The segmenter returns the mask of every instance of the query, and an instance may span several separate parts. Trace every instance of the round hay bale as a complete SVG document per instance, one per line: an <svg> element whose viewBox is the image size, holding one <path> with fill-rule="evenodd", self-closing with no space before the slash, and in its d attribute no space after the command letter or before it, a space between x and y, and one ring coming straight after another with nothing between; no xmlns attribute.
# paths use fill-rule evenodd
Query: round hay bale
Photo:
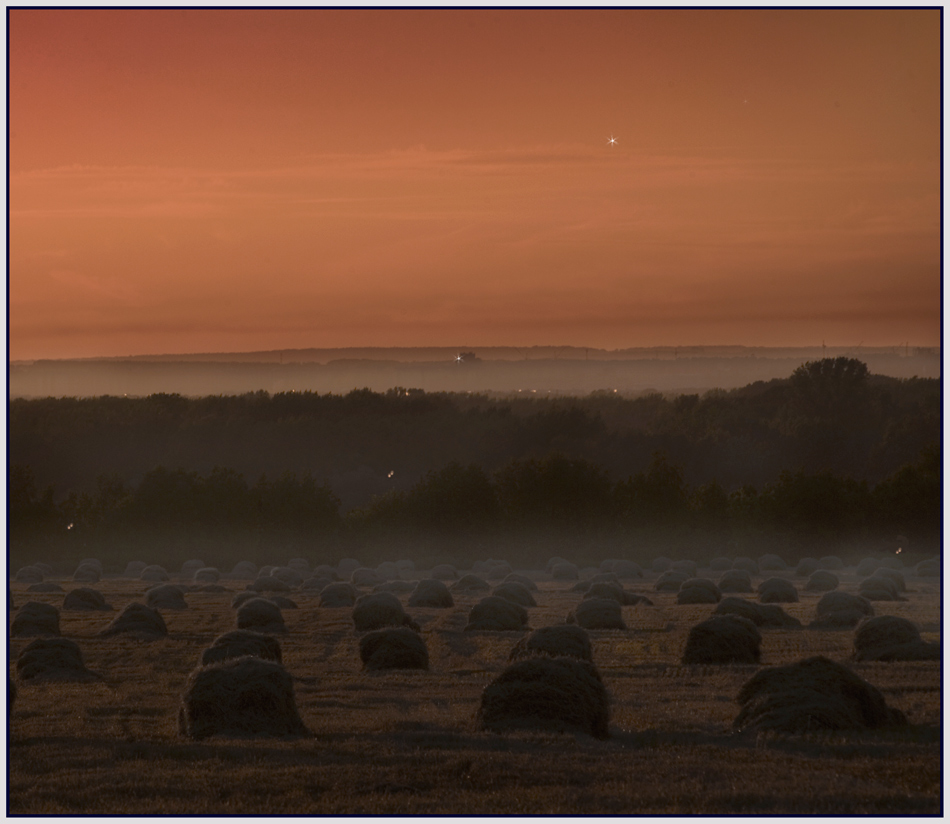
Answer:
<svg viewBox="0 0 950 824"><path fill-rule="evenodd" d="M36 681L40 680L59 681L84 681L101 680L99 676L86 668L80 648L74 641L63 638L38 638L27 645L21 652L16 661L17 678L21 681Z"/></svg>
<svg viewBox="0 0 950 824"><path fill-rule="evenodd" d="M157 610L140 603L133 602L127 605L122 611L99 635L103 637L108 637L118 634L128 634L142 641L152 641L168 636L167 627L161 615Z"/></svg>
<svg viewBox="0 0 950 824"><path fill-rule="evenodd" d="M601 561L599 568L602 572L612 572L615 565L617 561L616 559L606 559Z"/></svg>
<svg viewBox="0 0 950 824"><path fill-rule="evenodd" d="M387 581L397 580L402 576L396 563L388 561L383 561L376 567L375 571L382 581Z"/></svg>
<svg viewBox="0 0 950 824"><path fill-rule="evenodd" d="M207 567L204 561L199 559L191 559L193 560L188 560L183 563L180 571L183 576L188 577L193 577L195 573L199 570Z"/></svg>
<svg viewBox="0 0 950 824"><path fill-rule="evenodd" d="M298 587L302 585L304 579L300 572L290 567L277 567L272 572L271 577L276 578L290 587Z"/></svg>
<svg viewBox="0 0 950 824"><path fill-rule="evenodd" d="M853 609L842 609L814 619L808 626L809 629L826 631L831 630L847 630L854 629L865 617L859 610Z"/></svg>
<svg viewBox="0 0 950 824"><path fill-rule="evenodd" d="M487 596L474 605L469 614L468 624L464 627L464 631L515 631L527 628L528 614L525 608L509 600L495 596Z"/></svg>
<svg viewBox="0 0 950 824"><path fill-rule="evenodd" d="M316 566L313 571L313 577L320 578L326 578L333 582L339 581L340 577L336 568L325 564Z"/></svg>
<svg viewBox="0 0 950 824"><path fill-rule="evenodd" d="M677 593L677 605L684 605L709 604L716 604L720 600L715 593L704 587L698 587L692 586L688 587L684 585Z"/></svg>
<svg viewBox="0 0 950 824"><path fill-rule="evenodd" d="M710 560L709 569L712 571L717 571L721 572L731 570L733 566L733 560L723 556L719 556Z"/></svg>
<svg viewBox="0 0 950 824"><path fill-rule="evenodd" d="M941 573L940 565L940 561L935 559L928 559L918 563L914 571L917 577L931 578L932 577L940 577Z"/></svg>
<svg viewBox="0 0 950 824"><path fill-rule="evenodd" d="M586 582L592 585L596 583L612 583L622 587L620 579L616 573L612 572L601 572L591 576Z"/></svg>
<svg viewBox="0 0 950 824"><path fill-rule="evenodd" d="M47 577L55 575L55 570L51 565L44 562L34 562L29 565L38 569Z"/></svg>
<svg viewBox="0 0 950 824"><path fill-rule="evenodd" d="M215 568L209 567L205 567L195 571L193 578L194 582L198 584L214 584L218 582L220 578L220 572Z"/></svg>
<svg viewBox="0 0 950 824"><path fill-rule="evenodd" d="M663 573L669 570L673 567L673 561L665 556L659 556L652 561L651 567L653 572Z"/></svg>
<svg viewBox="0 0 950 824"><path fill-rule="evenodd" d="M397 569L399 570L400 575L410 575L415 569L415 565L412 560L404 559L396 562Z"/></svg>
<svg viewBox="0 0 950 824"><path fill-rule="evenodd" d="M63 610L92 611L99 610L106 611L113 610L112 606L105 602L104 596L96 590L91 588L78 588L71 591L65 595L62 607Z"/></svg>
<svg viewBox="0 0 950 824"><path fill-rule="evenodd" d="M14 580L18 583L33 584L42 583L44 579L44 574L40 569L34 566L27 566L19 569L16 574Z"/></svg>
<svg viewBox="0 0 950 824"><path fill-rule="evenodd" d="M337 564L337 571L341 579L349 579L355 570L363 568L363 565L355 559L351 558L344 558Z"/></svg>
<svg viewBox="0 0 950 824"><path fill-rule="evenodd" d="M563 558L560 556L554 556L550 558L545 566L545 572L549 574L553 574L553 569L558 565L562 563L568 563L567 559Z"/></svg>
<svg viewBox="0 0 950 824"><path fill-rule="evenodd" d="M869 557L862 560L857 566L855 571L858 576L864 578L871 576L876 570L880 568L881 564L880 559Z"/></svg>
<svg viewBox="0 0 950 824"><path fill-rule="evenodd" d="M399 594L414 592L419 582L415 581L395 580L391 580L377 585L373 589L374 592L389 592Z"/></svg>
<svg viewBox="0 0 950 824"><path fill-rule="evenodd" d="M803 588L810 592L828 592L836 589L839 585L839 580L835 574L826 570L817 570L811 576Z"/></svg>
<svg viewBox="0 0 950 824"><path fill-rule="evenodd" d="M754 622L741 616L728 614L713 616L692 627L689 632L681 662L685 664L758 664L760 659L762 638Z"/></svg>
<svg viewBox="0 0 950 824"><path fill-rule="evenodd" d="M93 558L86 558L81 560L77 566L91 566L97 569L100 575L104 574L104 567L102 563L99 559Z"/></svg>
<svg viewBox="0 0 950 824"><path fill-rule="evenodd" d="M750 619L757 627L768 628L796 629L801 627L800 621L792 616L788 615L782 608L776 605L754 603L741 598L727 597L721 601L713 613L717 615L734 615Z"/></svg>
<svg viewBox="0 0 950 824"><path fill-rule="evenodd" d="M906 591L906 582L903 573L897 570L882 567L876 572L874 577L881 577L889 579L894 582L898 594Z"/></svg>
<svg viewBox="0 0 950 824"><path fill-rule="evenodd" d="M759 557L757 562L760 571L785 571L788 567L786 563L780 556L772 553L766 553Z"/></svg>
<svg viewBox="0 0 950 824"><path fill-rule="evenodd" d="M188 605L185 600L183 592L176 586L167 584L154 587L146 591L146 605L154 609L167 609L176 610L187 609Z"/></svg>
<svg viewBox="0 0 950 824"><path fill-rule="evenodd" d="M618 583L606 582L599 582L597 583L591 583L586 590L582 600L594 598L605 598L614 600L621 605L625 603L625 594L623 589Z"/></svg>
<svg viewBox="0 0 950 824"><path fill-rule="evenodd" d="M466 574L451 586L451 591L464 592L481 592L490 590L491 586L488 582L473 574Z"/></svg>
<svg viewBox="0 0 950 824"><path fill-rule="evenodd" d="M247 589L258 593L269 592L289 592L291 588L286 582L275 577L267 575L261 575L255 580L247 585Z"/></svg>
<svg viewBox="0 0 950 824"><path fill-rule="evenodd" d="M50 582L43 582L41 583L32 584L27 587L27 592L58 593L64 592L63 588L57 584Z"/></svg>
<svg viewBox="0 0 950 824"><path fill-rule="evenodd" d="M881 567L894 570L901 571L904 569L904 565L901 559L894 555L886 555L880 560Z"/></svg>
<svg viewBox="0 0 950 824"><path fill-rule="evenodd" d="M570 657L592 662L592 647L589 634L582 627L572 624L564 624L539 628L519 640L508 655L510 661L539 656L560 657Z"/></svg>
<svg viewBox="0 0 950 824"><path fill-rule="evenodd" d="M404 669L428 669L429 661L428 651L424 640L418 633L404 626L387 628L369 632L360 639L360 657L366 670Z"/></svg>
<svg viewBox="0 0 950 824"><path fill-rule="evenodd" d="M151 565L143 569L140 575L140 580L150 582L167 582L169 578L168 574L164 568L158 565Z"/></svg>
<svg viewBox="0 0 950 824"><path fill-rule="evenodd" d="M629 560L622 559L615 562L611 570L605 570L616 575L618 579L625 580L637 578L643 578L643 569L636 563Z"/></svg>
<svg viewBox="0 0 950 824"><path fill-rule="evenodd" d="M290 598L277 594L268 597L268 599L281 609L297 609L298 607L297 603L290 599Z"/></svg>
<svg viewBox="0 0 950 824"><path fill-rule="evenodd" d="M147 567L147 563L140 561L129 561L123 574L124 578L139 579L142 571Z"/></svg>
<svg viewBox="0 0 950 824"><path fill-rule="evenodd" d="M734 569L724 571L718 582L718 586L721 593L753 593L753 588L750 574L747 570Z"/></svg>
<svg viewBox="0 0 950 824"><path fill-rule="evenodd" d="M579 568L575 564L568 562L561 562L553 566L551 573L553 580L578 580L580 576Z"/></svg>
<svg viewBox="0 0 950 824"><path fill-rule="evenodd" d="M804 577L811 576L812 574L820 569L820 562L816 559L809 557L801 559L796 567L795 573L797 576Z"/></svg>
<svg viewBox="0 0 950 824"><path fill-rule="evenodd" d="M351 573L350 582L353 586L360 587L372 587L384 582L374 570L365 567L356 569Z"/></svg>
<svg viewBox="0 0 950 824"><path fill-rule="evenodd" d="M458 574L456 568L449 564L439 564L434 566L430 572L430 578L443 581L454 581L458 579Z"/></svg>
<svg viewBox="0 0 950 824"><path fill-rule="evenodd" d="M273 577L273 571L278 568L274 565L264 565L259 569L257 576L258 578L265 577Z"/></svg>
<svg viewBox="0 0 950 824"><path fill-rule="evenodd" d="M71 579L77 583L98 583L102 574L99 568L89 564L80 564L75 571Z"/></svg>
<svg viewBox="0 0 950 824"><path fill-rule="evenodd" d="M940 647L938 643L929 643L922 640L917 626L907 619L897 616L885 615L863 619L856 629L854 637L854 658L858 661L895 661L940 660Z"/></svg>
<svg viewBox="0 0 950 824"><path fill-rule="evenodd" d="M240 605L237 610L236 625L238 629L247 629L262 633L275 634L287 633L287 629L280 608L272 601L265 598L257 597L249 600Z"/></svg>
<svg viewBox="0 0 950 824"><path fill-rule="evenodd" d="M876 573L874 575L860 582L859 587L859 593L864 597L871 601L878 600L882 601L887 600L905 600L899 594L897 584L891 579Z"/></svg>
<svg viewBox="0 0 950 824"><path fill-rule="evenodd" d="M477 715L478 723L482 728L499 733L522 729L528 729L585 734L603 739L608 737L609 711L608 695L597 669L589 662L570 657L532 657L513 663L484 689Z"/></svg>
<svg viewBox="0 0 950 824"><path fill-rule="evenodd" d="M750 558L743 556L738 556L733 563L733 569L742 570L746 571L751 575L757 575L759 572L759 567L757 562Z"/></svg>
<svg viewBox="0 0 950 824"><path fill-rule="evenodd" d="M260 593L250 590L246 590L236 594L232 599L230 604L231 608L236 609L245 603L255 598L261 597Z"/></svg>
<svg viewBox="0 0 950 824"><path fill-rule="evenodd" d="M538 591L538 588L535 582L527 576L516 573L511 573L505 577L502 583L510 583L512 582L520 584L530 591Z"/></svg>
<svg viewBox="0 0 950 824"><path fill-rule="evenodd" d="M733 723L735 729L796 733L803 733L821 730L856 730L906 725L906 718L899 710L888 707L881 692L846 667L820 655L791 665L762 669L740 688L737 701L742 708Z"/></svg>
<svg viewBox="0 0 950 824"><path fill-rule="evenodd" d="M582 580L574 584L568 591L573 592L587 592L594 583L590 580Z"/></svg>
<svg viewBox="0 0 950 824"><path fill-rule="evenodd" d="M698 566L696 562L686 559L682 559L674 562L671 568L674 571L683 572L690 578L695 578L698 573Z"/></svg>
<svg viewBox="0 0 950 824"><path fill-rule="evenodd" d="M771 578L762 582L758 588L759 599L761 603L794 603L799 601L798 593L795 587L790 581L780 578Z"/></svg>
<svg viewBox="0 0 950 824"><path fill-rule="evenodd" d="M59 637L61 634L59 626L59 610L53 606L43 603L29 600L20 607L10 626L10 637Z"/></svg>
<svg viewBox="0 0 950 824"><path fill-rule="evenodd" d="M320 599L319 606L326 608L352 607L355 603L358 596L358 593L353 585L345 582L337 582L327 585L320 593Z"/></svg>
<svg viewBox="0 0 950 824"><path fill-rule="evenodd" d="M280 664L282 660L281 648L278 641L269 635L251 630L241 629L227 632L215 638L211 646L203 651L200 660L200 666L206 666L226 660L249 656L275 661Z"/></svg>
<svg viewBox="0 0 950 824"><path fill-rule="evenodd" d="M300 718L296 705L292 678L280 663L251 656L238 657L196 669L188 678L179 713L179 732L195 741L214 735L241 737L298 737L311 735Z"/></svg>
<svg viewBox="0 0 950 824"><path fill-rule="evenodd" d="M249 561L239 561L234 566L231 573L231 577L240 580L253 580L256 578L258 571L257 565Z"/></svg>
<svg viewBox="0 0 950 824"><path fill-rule="evenodd" d="M705 578L696 577L685 580L681 585L680 591L690 588L697 588L704 589L711 593L715 598L715 602L718 603L722 596L721 590L712 580Z"/></svg>
<svg viewBox="0 0 950 824"><path fill-rule="evenodd" d="M392 626L401 626L410 624L411 620L405 611L400 601L394 594L386 592L375 592L359 597L353 608L352 619L357 632L365 632Z"/></svg>
<svg viewBox="0 0 950 824"><path fill-rule="evenodd" d="M441 580L431 579L424 579L419 581L408 600L408 605L412 607L435 608L449 608L454 606L454 601L449 590Z"/></svg>
<svg viewBox="0 0 950 824"><path fill-rule="evenodd" d="M818 564L819 564L818 569L830 571L836 571L844 569L844 563L840 557L833 555L828 555L819 559Z"/></svg>
<svg viewBox="0 0 950 824"><path fill-rule="evenodd" d="M816 606L816 613L817 617L823 617L835 612L846 610L856 610L865 616L872 616L876 613L868 600L860 596L840 591L833 591L827 593L820 598Z"/></svg>
<svg viewBox="0 0 950 824"><path fill-rule="evenodd" d="M509 563L503 562L497 562L489 568L485 574L487 579L490 581L500 581L513 571Z"/></svg>
<svg viewBox="0 0 950 824"><path fill-rule="evenodd" d="M330 578L320 577L309 577L301 585L301 591L308 592L318 593L331 583Z"/></svg>
<svg viewBox="0 0 950 824"><path fill-rule="evenodd" d="M309 562L303 558L292 558L287 562L286 566L300 574L301 578L304 579L310 576L311 572Z"/></svg>
<svg viewBox="0 0 950 824"><path fill-rule="evenodd" d="M529 590L521 584L516 582L511 581L506 583L502 583L496 586L491 592L492 596L504 598L524 607L536 607L537 603Z"/></svg>
<svg viewBox="0 0 950 824"><path fill-rule="evenodd" d="M689 579L687 573L670 569L661 574L654 585L655 592L678 592L683 582Z"/></svg>
<svg viewBox="0 0 950 824"><path fill-rule="evenodd" d="M591 598L583 601L567 616L567 623L575 623L585 629L626 629L622 616L621 606L616 600Z"/></svg>

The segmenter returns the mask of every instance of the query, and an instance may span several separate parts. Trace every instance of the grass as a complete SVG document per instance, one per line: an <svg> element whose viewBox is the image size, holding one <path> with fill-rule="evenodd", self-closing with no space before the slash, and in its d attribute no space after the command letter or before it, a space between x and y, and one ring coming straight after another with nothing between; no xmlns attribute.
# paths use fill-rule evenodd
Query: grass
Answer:
<svg viewBox="0 0 950 824"><path fill-rule="evenodd" d="M62 612L61 633L79 643L88 667L104 676L104 683L21 684L10 728L8 810L11 814L235 815L240 814L514 814L939 815L942 811L940 662L850 663L852 631L763 630L762 666L786 664L817 653L847 663L909 717L910 726L897 730L792 736L734 735L735 694L759 666L684 666L679 663L689 627L711 614L713 606L677 606L674 594L653 593L651 578L627 588L649 595L655 606L623 607L627 630L592 631L594 657L612 697L610 739L524 732L505 736L479 731L473 722L483 688L506 667L509 651L523 633L462 633L468 611L480 596L455 594L454 609L407 609L420 625L429 649L430 671L363 672L349 609L320 610L317 595L291 594L301 609L283 611L289 634L280 638L285 666L294 677L297 708L315 737L303 740L214 738L197 744L178 736L177 708L187 676L213 638L235 626L230 593L186 595L189 610L163 612L170 635L153 643L97 636L116 613ZM902 615L925 627L924 639L939 640L940 604L938 582L908 579L908 602L875 603L876 613ZM538 607L528 609L532 628L561 622L582 596L568 591L570 585L539 574ZM95 585L117 610L144 596L145 583L112 578ZM34 599L60 606L63 594L29 594L16 582L9 585L16 605ZM807 625L820 595L801 593L802 601L784 608ZM16 657L30 639L10 639L11 675ZM855 592L857 579L845 574L841 588ZM244 584L224 582L237 592Z"/></svg>

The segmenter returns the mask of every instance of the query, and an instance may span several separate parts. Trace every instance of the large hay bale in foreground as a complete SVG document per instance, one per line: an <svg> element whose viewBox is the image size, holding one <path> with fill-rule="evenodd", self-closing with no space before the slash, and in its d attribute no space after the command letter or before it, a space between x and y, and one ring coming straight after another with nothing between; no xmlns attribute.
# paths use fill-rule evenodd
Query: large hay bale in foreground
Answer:
<svg viewBox="0 0 950 824"><path fill-rule="evenodd" d="M161 615L158 611L140 603L134 602L127 605L123 610L99 635L104 638L119 634L127 634L139 640L146 641L153 641L168 635L167 627Z"/></svg>
<svg viewBox="0 0 950 824"><path fill-rule="evenodd" d="M237 609L236 622L237 629L249 629L257 632L279 634L286 633L287 629L280 609L273 601L260 597L256 597L245 602Z"/></svg>
<svg viewBox="0 0 950 824"><path fill-rule="evenodd" d="M454 601L449 590L442 581L434 579L423 579L418 582L408 600L408 605L412 607L435 608L449 608L454 606Z"/></svg>
<svg viewBox="0 0 950 824"><path fill-rule="evenodd" d="M572 624L563 624L539 628L519 640L509 653L509 660L513 661L540 655L552 657L570 657L592 662L592 647L589 634L582 627Z"/></svg>
<svg viewBox="0 0 950 824"><path fill-rule="evenodd" d="M101 680L100 676L86 668L80 648L74 641L63 638L38 638L27 645L21 652L16 661L17 678L22 681L44 680L57 681L86 681Z"/></svg>
<svg viewBox="0 0 950 824"><path fill-rule="evenodd" d="M373 569L362 567L352 571L350 578L350 582L353 586L360 587L373 587L384 581Z"/></svg>
<svg viewBox="0 0 950 824"><path fill-rule="evenodd" d="M184 594L179 587L169 584L164 584L148 589L145 594L146 596L146 605L154 609L167 609L176 610L187 609L188 605L184 598Z"/></svg>
<svg viewBox="0 0 950 824"><path fill-rule="evenodd" d="M507 599L524 607L535 607L537 604L531 592L525 587L517 582L510 581L501 583L494 588L491 593L493 596Z"/></svg>
<svg viewBox="0 0 950 824"><path fill-rule="evenodd" d="M733 615L746 618L760 628L775 628L794 629L801 628L801 622L789 615L780 607L776 605L759 604L736 597L727 597L721 601L714 612L715 615Z"/></svg>
<svg viewBox="0 0 950 824"><path fill-rule="evenodd" d="M16 574L14 580L18 583L35 584L43 582L44 578L44 573L38 568L34 566L27 566L19 569Z"/></svg>
<svg viewBox="0 0 950 824"><path fill-rule="evenodd" d="M506 576L502 582L503 583L517 583L523 586L530 591L538 591L537 584L532 579L527 576L516 573L513 572Z"/></svg>
<svg viewBox="0 0 950 824"><path fill-rule="evenodd" d="M761 603L794 603L799 601L798 593L795 587L790 581L780 578L770 578L760 584L758 588L759 599Z"/></svg>
<svg viewBox="0 0 950 824"><path fill-rule="evenodd" d="M607 692L597 669L589 662L570 657L551 658L533 657L513 663L484 689L477 715L478 724L485 729L499 733L522 729L530 729L585 734L600 738L608 738L609 702Z"/></svg>
<svg viewBox="0 0 950 824"><path fill-rule="evenodd" d="M623 620L621 606L616 600L592 598L581 602L567 617L567 623L575 623L585 629L615 629L626 630Z"/></svg>
<svg viewBox="0 0 950 824"><path fill-rule="evenodd" d="M179 730L182 735L198 740L214 735L268 737L309 736L309 732L302 722L296 707L292 678L280 663L250 656L227 660L197 669L188 677L179 714Z"/></svg>
<svg viewBox="0 0 950 824"><path fill-rule="evenodd" d="M839 578L833 573L826 570L816 570L810 577L803 589L810 592L827 592L835 590L839 585Z"/></svg>
<svg viewBox="0 0 950 824"><path fill-rule="evenodd" d="M72 576L72 580L77 583L98 583L101 578L101 569L91 564L86 563L79 565Z"/></svg>
<svg viewBox="0 0 950 824"><path fill-rule="evenodd" d="M229 576L239 580L252 580L256 578L258 571L257 565L249 561L240 561L235 564Z"/></svg>
<svg viewBox="0 0 950 824"><path fill-rule="evenodd" d="M618 579L631 579L643 577L643 570L636 562L623 559L614 562L612 569L606 570L614 573Z"/></svg>
<svg viewBox="0 0 950 824"><path fill-rule="evenodd" d="M194 574L193 579L196 584L214 584L218 582L220 578L220 573L218 569L211 567L204 567L197 570Z"/></svg>
<svg viewBox="0 0 950 824"><path fill-rule="evenodd" d="M373 631L387 627L409 625L412 620L406 613L400 601L394 594L386 592L375 592L359 597L353 607L352 618L356 631L361 632Z"/></svg>
<svg viewBox="0 0 950 824"><path fill-rule="evenodd" d="M281 647L278 641L270 635L246 629L240 629L227 632L215 638L211 646L203 651L200 661L201 667L222 661L247 656L252 656L281 663L282 659Z"/></svg>
<svg viewBox="0 0 950 824"><path fill-rule="evenodd" d="M452 585L450 589L457 592L481 592L490 590L491 586L488 582L473 574L466 574Z"/></svg>
<svg viewBox="0 0 950 824"><path fill-rule="evenodd" d="M65 610L88 611L100 610L105 611L111 610L114 608L106 602L103 595L95 589L82 587L75 589L65 595L62 608Z"/></svg>
<svg viewBox="0 0 950 824"><path fill-rule="evenodd" d="M552 580L578 580L580 576L579 568L574 564L567 561L555 564L551 570Z"/></svg>
<svg viewBox="0 0 950 824"><path fill-rule="evenodd" d="M352 607L358 596L358 592L352 584L344 582L338 582L327 585L320 593L319 607L329 608Z"/></svg>
<svg viewBox="0 0 950 824"><path fill-rule="evenodd" d="M732 569L724 572L717 583L721 593L753 593L753 588L750 574L747 570Z"/></svg>
<svg viewBox="0 0 950 824"><path fill-rule="evenodd" d="M423 638L416 632L406 626L387 628L369 632L360 639L360 656L364 666L368 670L401 669L428 669L429 660L427 647Z"/></svg>
<svg viewBox="0 0 950 824"><path fill-rule="evenodd" d="M682 664L755 664L759 662L761 653L760 647L762 638L755 624L749 619L735 615L715 615L690 628L682 658Z"/></svg>
<svg viewBox="0 0 950 824"><path fill-rule="evenodd" d="M28 601L20 607L10 626L10 637L57 637L61 635L59 625L59 611L54 606L34 601Z"/></svg>
<svg viewBox="0 0 950 824"><path fill-rule="evenodd" d="M940 647L938 643L929 643L922 640L917 626L907 619L897 616L886 615L866 618L857 626L854 637L854 658L858 661L895 661L940 660Z"/></svg>
<svg viewBox="0 0 950 824"><path fill-rule="evenodd" d="M139 576L140 580L150 582L167 582L169 578L167 571L159 565L151 565L144 568Z"/></svg>
<svg viewBox="0 0 950 824"><path fill-rule="evenodd" d="M487 596L474 605L469 614L468 624L464 627L464 631L514 631L526 629L528 620L528 614L525 608L509 600L495 596Z"/></svg>
<svg viewBox="0 0 950 824"><path fill-rule="evenodd" d="M820 655L791 665L767 668L759 672L743 685L736 699L742 708L733 723L735 729L796 733L804 733L822 730L857 730L906 725L906 718L899 710L888 707L881 692L846 667Z"/></svg>
<svg viewBox="0 0 950 824"><path fill-rule="evenodd" d="M289 592L291 588L287 583L275 577L268 575L259 575L254 581L247 585L247 589L258 593L269 592Z"/></svg>

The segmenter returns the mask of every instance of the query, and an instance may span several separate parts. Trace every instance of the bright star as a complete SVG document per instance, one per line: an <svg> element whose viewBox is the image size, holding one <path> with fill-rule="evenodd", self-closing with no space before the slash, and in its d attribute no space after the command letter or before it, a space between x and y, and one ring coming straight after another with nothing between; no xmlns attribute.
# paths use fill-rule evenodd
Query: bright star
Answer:
<svg viewBox="0 0 950 824"><path fill-rule="evenodd" d="M612 136L608 139L608 145L616 145L617 143L617 138L616 138Z"/></svg>

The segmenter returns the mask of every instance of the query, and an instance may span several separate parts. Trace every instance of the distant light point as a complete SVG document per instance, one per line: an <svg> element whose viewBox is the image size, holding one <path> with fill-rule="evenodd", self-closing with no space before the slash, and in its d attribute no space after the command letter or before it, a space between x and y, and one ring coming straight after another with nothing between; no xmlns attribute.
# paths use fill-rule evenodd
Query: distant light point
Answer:
<svg viewBox="0 0 950 824"><path fill-rule="evenodd" d="M608 145L612 146L617 145L618 139L612 136L608 138Z"/></svg>

